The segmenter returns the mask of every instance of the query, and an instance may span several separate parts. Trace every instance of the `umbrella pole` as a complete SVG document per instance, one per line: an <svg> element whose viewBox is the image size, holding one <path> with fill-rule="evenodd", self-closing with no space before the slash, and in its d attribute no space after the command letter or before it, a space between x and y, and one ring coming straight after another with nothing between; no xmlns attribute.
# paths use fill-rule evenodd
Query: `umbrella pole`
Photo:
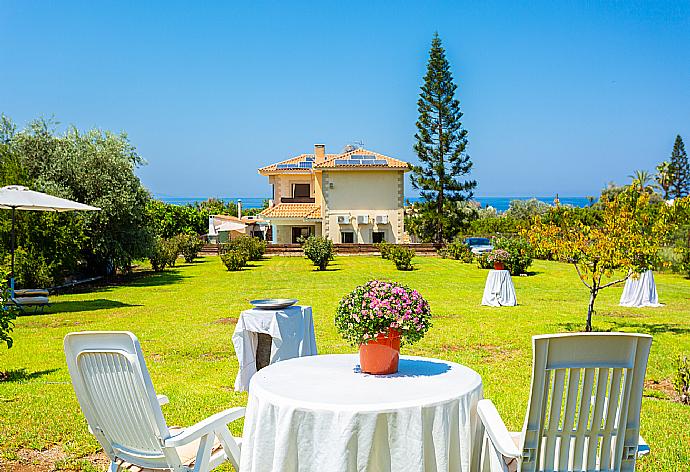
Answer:
<svg viewBox="0 0 690 472"><path fill-rule="evenodd" d="M14 275L15 253L15 207L12 207L12 216L11 239L11 262L10 285L10 292L12 297L14 297Z"/></svg>

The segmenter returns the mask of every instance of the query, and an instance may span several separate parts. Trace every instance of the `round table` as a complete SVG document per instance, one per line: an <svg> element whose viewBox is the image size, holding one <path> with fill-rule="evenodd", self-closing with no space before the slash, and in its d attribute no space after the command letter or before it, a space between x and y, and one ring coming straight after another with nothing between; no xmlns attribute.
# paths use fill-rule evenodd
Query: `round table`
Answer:
<svg viewBox="0 0 690 472"><path fill-rule="evenodd" d="M476 413L476 405L483 395L480 375L467 367L451 362L421 357L401 356L398 373L384 376L369 375L359 372L359 355L321 355L287 360L267 367L256 373L251 380L244 427L241 455L241 471L323 472L358 471L384 472L393 471L478 471L481 436L481 426Z"/></svg>

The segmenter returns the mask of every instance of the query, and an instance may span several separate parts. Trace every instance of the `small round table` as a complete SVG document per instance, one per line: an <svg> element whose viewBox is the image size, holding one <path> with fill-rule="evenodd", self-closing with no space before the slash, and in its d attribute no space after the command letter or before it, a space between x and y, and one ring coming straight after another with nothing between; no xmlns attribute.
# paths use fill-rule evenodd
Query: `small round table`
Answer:
<svg viewBox="0 0 690 472"><path fill-rule="evenodd" d="M401 356L398 374L380 376L364 374L359 371L359 357L355 355L322 355L292 359L270 365L255 374L251 380L244 426L241 459L241 471L263 472L268 471L333 472L368 471L478 471L481 437L481 426L476 413L476 405L483 395L480 375L467 367L451 362L421 357Z"/></svg>
<svg viewBox="0 0 690 472"><path fill-rule="evenodd" d="M488 273L481 305L498 307L505 306L516 306L517 302L515 290L509 270L492 270Z"/></svg>

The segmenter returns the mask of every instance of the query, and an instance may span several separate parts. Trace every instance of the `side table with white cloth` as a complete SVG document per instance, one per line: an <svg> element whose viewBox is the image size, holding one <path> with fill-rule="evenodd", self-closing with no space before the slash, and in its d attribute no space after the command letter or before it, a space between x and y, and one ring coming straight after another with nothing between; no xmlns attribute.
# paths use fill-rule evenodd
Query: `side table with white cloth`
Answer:
<svg viewBox="0 0 690 472"><path fill-rule="evenodd" d="M482 382L479 375L467 367L451 362L421 357L401 356L397 374L377 376L359 372L359 356L342 354L304 357L273 364L256 373L251 382L245 419L240 463L242 472L335 472L368 471L387 472L478 471L481 442L483 431L476 412L477 403L482 397Z"/></svg>
<svg viewBox="0 0 690 472"><path fill-rule="evenodd" d="M626 280L623 292L619 301L620 306L631 307L657 307L664 306L658 302L658 295L652 269L639 274L637 278L630 277Z"/></svg>
<svg viewBox="0 0 690 472"><path fill-rule="evenodd" d="M517 306L516 294L509 270L495 270L491 269L488 274L482 300L482 305L498 307L503 306Z"/></svg>
<svg viewBox="0 0 690 472"><path fill-rule="evenodd" d="M311 356L317 354L311 306L291 306L280 310L254 309L245 310L241 313L232 336L232 340L239 363L239 368L234 387L238 391L246 391L249 386L250 380L257 371L256 360L256 353L258 342L258 333L263 333L271 336L272 340L271 346L270 363L302 356Z"/></svg>

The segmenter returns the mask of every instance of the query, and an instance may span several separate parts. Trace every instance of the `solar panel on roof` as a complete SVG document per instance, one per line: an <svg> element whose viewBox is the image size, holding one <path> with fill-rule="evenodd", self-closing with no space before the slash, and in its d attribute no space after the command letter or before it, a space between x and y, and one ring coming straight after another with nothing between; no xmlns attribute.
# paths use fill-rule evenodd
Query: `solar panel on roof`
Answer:
<svg viewBox="0 0 690 472"><path fill-rule="evenodd" d="M362 158L361 163L367 165L372 165L374 163L374 159L363 159Z"/></svg>
<svg viewBox="0 0 690 472"><path fill-rule="evenodd" d="M360 154L355 156L360 159L375 159L375 156L370 154Z"/></svg>
<svg viewBox="0 0 690 472"><path fill-rule="evenodd" d="M357 159L348 159L347 162L348 165L359 165L361 164L361 160Z"/></svg>
<svg viewBox="0 0 690 472"><path fill-rule="evenodd" d="M303 161L299 163L299 167L302 168L312 168L313 164L313 162L309 161Z"/></svg>
<svg viewBox="0 0 690 472"><path fill-rule="evenodd" d="M291 163L289 164L279 164L277 165L277 169L285 169L298 168L298 165L296 164Z"/></svg>
<svg viewBox="0 0 690 472"><path fill-rule="evenodd" d="M387 161L383 159L375 159L373 162L374 165L387 165Z"/></svg>
<svg viewBox="0 0 690 472"><path fill-rule="evenodd" d="M306 159L308 161L314 161L315 159L315 157L311 156L307 156Z"/></svg>
<svg viewBox="0 0 690 472"><path fill-rule="evenodd" d="M335 165L347 165L349 164L349 160L345 159L336 159L335 161Z"/></svg>

